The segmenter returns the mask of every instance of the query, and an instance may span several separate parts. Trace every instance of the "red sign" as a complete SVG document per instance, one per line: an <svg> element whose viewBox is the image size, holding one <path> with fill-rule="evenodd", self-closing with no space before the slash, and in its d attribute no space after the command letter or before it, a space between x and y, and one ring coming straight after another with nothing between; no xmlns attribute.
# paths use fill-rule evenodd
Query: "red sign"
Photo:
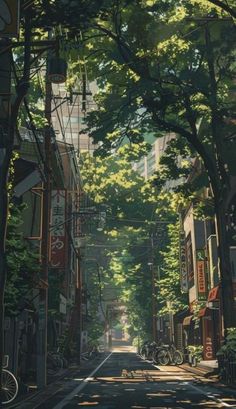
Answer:
<svg viewBox="0 0 236 409"><path fill-rule="evenodd" d="M208 298L208 302L212 301L219 300L219 286L217 286L213 288L209 291Z"/></svg>
<svg viewBox="0 0 236 409"><path fill-rule="evenodd" d="M51 221L52 219L51 238L51 268L65 268L65 256L66 234L65 226L66 206L66 190L53 190L52 193L51 206L52 216Z"/></svg>

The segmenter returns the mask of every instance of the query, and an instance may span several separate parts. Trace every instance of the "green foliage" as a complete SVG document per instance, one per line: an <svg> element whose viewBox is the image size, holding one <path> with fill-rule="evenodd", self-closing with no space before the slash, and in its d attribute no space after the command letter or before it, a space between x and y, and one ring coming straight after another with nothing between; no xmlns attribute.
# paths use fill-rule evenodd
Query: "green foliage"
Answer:
<svg viewBox="0 0 236 409"><path fill-rule="evenodd" d="M127 138L135 143L142 143L147 131L158 137L167 132L176 133L185 150L181 166L175 160L177 152L173 144L163 160L162 176L182 177L186 179L192 167L190 159L198 155L202 158L207 174L197 182L207 186L210 181L223 198L226 187L230 185L230 174L235 175L236 170L233 158L236 144L235 135L235 100L234 96L235 58L235 50L234 46L236 35L233 21L226 19L224 8L216 6L213 1L190 0L176 1L157 1L128 2L124 1L117 2L109 1L110 8L105 15L99 15L95 25L87 29L83 35L83 53L85 60L89 62L89 76L97 81L99 88L96 98L97 108L88 115L88 130L96 142L100 142L99 150L102 155L120 145L121 141ZM184 186L185 195L189 194Z"/></svg>
<svg viewBox="0 0 236 409"><path fill-rule="evenodd" d="M22 309L26 307L32 296L31 291L37 281L37 277L39 272L39 259L38 252L29 246L29 244L24 240L22 232L20 231L20 227L22 224L22 212L26 205L19 206L11 204L10 206L6 245L7 267L7 279L5 295L5 301L6 315L17 315Z"/></svg>
<svg viewBox="0 0 236 409"><path fill-rule="evenodd" d="M227 334L224 345L223 345L217 353L217 355L225 354L226 355L231 355L236 356L236 328L228 328L227 330Z"/></svg>
<svg viewBox="0 0 236 409"><path fill-rule="evenodd" d="M180 233L179 226L179 222L175 222L177 223L168 225L168 243L163 251L161 251L162 262L162 266L160 272L160 278L157 282L158 290L158 298L160 305L159 314L162 315L168 314L171 311L173 314L184 309L188 309L188 299L186 293L182 293L181 289L180 280L180 266L179 262L180 258L179 237Z"/></svg>
<svg viewBox="0 0 236 409"><path fill-rule="evenodd" d="M166 286L166 291L170 291L170 296L174 302L173 307L175 311L184 307L183 297L180 292L178 262L179 264L178 237L171 238L171 234L176 230L176 225L167 229L165 224L159 224L158 221L163 220L175 221L179 198L177 194L164 192L159 193L153 185L152 181L146 181L131 168L130 158L138 158L144 147L132 144L123 146L112 155L103 159L86 155L81 158L81 172L84 182L84 189L96 203L102 203L107 205L107 221L103 234L99 233L99 240L105 247L103 255L106 259L106 268L103 273L103 292L106 291L106 286L113 288L117 299L125 306L129 322L129 332L132 338L138 335L144 339L151 338L152 318L152 275L148 263L153 256L155 266L163 263L163 280ZM96 282L93 277L93 291L90 291L91 295L96 293ZM170 240L174 249L170 257L168 244ZM166 296L158 292L158 299L161 303ZM154 232L154 246L152 251L150 236ZM167 268L169 261L171 256L171 269ZM97 317L95 311L93 316Z"/></svg>
<svg viewBox="0 0 236 409"><path fill-rule="evenodd" d="M198 363L199 362L202 360L203 346L201 345L188 345L187 348L188 352L193 356L191 357L195 357Z"/></svg>

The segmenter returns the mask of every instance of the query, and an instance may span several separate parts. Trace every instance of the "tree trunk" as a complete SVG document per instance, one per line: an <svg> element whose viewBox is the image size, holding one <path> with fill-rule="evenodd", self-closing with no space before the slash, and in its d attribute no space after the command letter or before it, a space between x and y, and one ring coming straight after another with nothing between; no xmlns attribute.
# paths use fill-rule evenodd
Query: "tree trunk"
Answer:
<svg viewBox="0 0 236 409"><path fill-rule="evenodd" d="M11 107L11 73L12 53L11 48L5 46L10 44L8 40L1 40L0 45L0 49L3 49L0 59L0 64L3 69L0 76L0 94L4 95L0 100L0 335L0 402L1 400L1 392L2 366L4 350L4 298L5 286L7 275L7 266L5 246L6 240L7 223L8 213L8 180L10 164L12 157L14 142L14 137L19 109L22 102L27 93L29 85L30 69L30 46L25 46L24 65L24 69L23 76L17 87L17 94L14 102ZM28 13L25 23L25 41L29 41L31 33L30 20L30 16Z"/></svg>
<svg viewBox="0 0 236 409"><path fill-rule="evenodd" d="M226 212L227 210L225 205L226 201L226 199L219 202L215 199L216 227L217 225L218 251L220 273L221 295L224 329L227 334L227 328L236 327L236 315L234 312L234 294L232 277L230 257L230 245L227 232L227 223Z"/></svg>
<svg viewBox="0 0 236 409"><path fill-rule="evenodd" d="M1 54L0 57L0 66L5 68L0 74L0 96L1 94L0 103L0 392L1 390L1 378L4 349L4 296L6 277L6 259L5 244L7 223L8 207L8 194L7 189L8 175L13 144L12 142L10 125L9 121L10 113L10 98L11 76L11 53L8 48L9 44L9 40L1 40L0 45Z"/></svg>

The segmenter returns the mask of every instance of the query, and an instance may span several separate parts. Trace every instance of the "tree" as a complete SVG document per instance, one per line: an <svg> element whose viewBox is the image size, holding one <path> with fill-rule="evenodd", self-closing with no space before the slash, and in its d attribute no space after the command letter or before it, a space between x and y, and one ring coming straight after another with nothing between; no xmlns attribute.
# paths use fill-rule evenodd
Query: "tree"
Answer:
<svg viewBox="0 0 236 409"><path fill-rule="evenodd" d="M168 227L168 243L165 247L161 252L162 261L161 263L160 278L157 282L158 290L158 299L160 306L159 315L165 315L168 311L168 302L171 303L172 313L176 313L183 310L188 308L188 303L187 294L181 291L180 271L179 250L179 236L180 234L179 223L178 221L174 224L170 224Z"/></svg>
<svg viewBox="0 0 236 409"><path fill-rule="evenodd" d="M98 108L89 117L89 130L95 141L102 141L101 151L110 151L124 136L135 142L141 141L143 132L148 129L158 135L164 132L172 132L179 138L184 138L200 157L206 170L213 195L219 243L219 254L223 300L223 312L225 329L235 326L235 317L231 313L234 303L227 228L227 213L235 192L234 186L235 174L235 108L233 79L235 75L234 55L235 29L233 24L221 17L221 10L209 3L192 1L176 2L159 1L148 2L111 2L111 7L105 18L98 20L93 29L84 34L87 49L87 53L91 66L91 73L100 85L100 92L97 97Z"/></svg>
<svg viewBox="0 0 236 409"><path fill-rule="evenodd" d="M175 295L176 303L175 308L182 308L181 297L178 263L179 265L178 240L175 233L174 238L169 237L166 225L158 222L166 220L169 225L176 220L176 207L178 203L177 195L169 193L159 193L152 184L152 180L147 182L132 169L130 161L138 160L143 153L147 151L148 146L144 144L125 144L108 158L92 157L84 154L81 163L81 171L84 189L97 204L101 203L107 205L108 212L104 234L100 233L91 241L90 245L94 244L97 253L96 243L103 243L103 253L106 257L106 266L103 272L104 288L106 292L106 287L114 289L116 297L125 305L129 320L129 332L132 338L138 336L144 339L152 339L152 276L149 263L152 258L156 269L162 265L163 269L162 279L169 283L169 289L171 296ZM172 255L172 262L174 266L171 270L167 268L169 247L174 241L174 251ZM163 303L163 295L158 292L158 300ZM150 233L154 238L154 247L152 246ZM159 286L158 279L155 285ZM173 233L173 227L169 231ZM161 250L166 253L161 254ZM173 280L169 280L172 275Z"/></svg>
<svg viewBox="0 0 236 409"><path fill-rule="evenodd" d="M98 2L93 1L69 2L65 8L65 1L61 0L54 2L41 1L29 2L25 0L20 3L21 8L20 13L22 30L20 40L24 41L21 54L22 59L20 74L18 77L16 66L14 59L15 55L11 50L16 44L9 40L2 38L0 42L0 60L3 70L1 76L1 81L9 81L9 89L4 89L4 94L9 96L7 103L1 104L0 123L1 140L0 149L1 153L0 166L0 331L1 335L0 342L0 368L2 368L3 342L4 302L4 296L7 274L6 243L6 237L8 214L8 196L7 191L8 177L11 159L13 154L14 138L17 130L19 114L23 101L25 106L27 107L26 97L29 91L30 83L31 67L36 64L36 69L38 59L48 47L42 49L43 41L38 41L32 42L32 39L37 40L38 35L41 39L48 31L48 27L54 27L60 24L62 29L66 30L68 36L75 38L73 23L79 24L80 28L87 26L90 19L96 17L102 6L102 1ZM57 39L53 39L56 41L50 43L50 46L56 49ZM14 73L14 81L10 76Z"/></svg>

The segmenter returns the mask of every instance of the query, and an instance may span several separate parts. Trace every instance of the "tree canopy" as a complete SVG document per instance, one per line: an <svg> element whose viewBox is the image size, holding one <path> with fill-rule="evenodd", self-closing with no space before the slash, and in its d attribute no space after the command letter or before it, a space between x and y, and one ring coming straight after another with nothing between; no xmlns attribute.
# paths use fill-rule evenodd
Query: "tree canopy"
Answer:
<svg viewBox="0 0 236 409"><path fill-rule="evenodd" d="M103 284L103 291L107 292L105 288L113 288L115 298L125 305L129 320L129 331L132 338L138 334L144 338L151 338L152 326L152 278L150 266L150 260L154 261L155 269L160 268L162 272L162 279L166 289L170 292L173 303L173 312L184 306L184 297L180 288L179 249L178 234L178 228L176 224L177 210L179 199L177 194L171 193L158 192L151 180L145 181L132 167L133 161L138 159L148 147L146 145L128 144L123 146L107 158L100 158L84 155L81 161L81 172L84 182L84 189L96 203L102 203L107 205L107 217L104 232L94 236L90 242L90 252L94 245L95 255L98 251L96 246L103 244ZM157 299L160 307L158 313L166 314L166 294L161 283L156 276L156 288L162 287L162 292L157 291ZM173 251L169 251L173 245ZM174 230L176 234L172 237Z"/></svg>

